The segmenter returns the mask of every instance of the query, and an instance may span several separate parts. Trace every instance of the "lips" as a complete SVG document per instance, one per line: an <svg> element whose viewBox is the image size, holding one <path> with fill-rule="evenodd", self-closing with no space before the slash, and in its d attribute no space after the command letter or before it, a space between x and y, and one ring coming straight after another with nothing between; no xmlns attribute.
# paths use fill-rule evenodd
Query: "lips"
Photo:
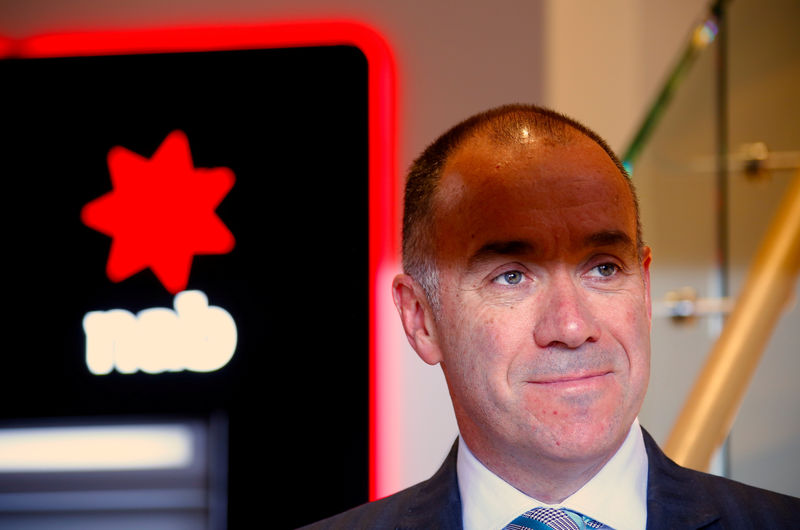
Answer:
<svg viewBox="0 0 800 530"><path fill-rule="evenodd" d="M550 377L543 377L528 381L529 383L541 385L552 385L576 383L587 382L591 382L596 379L602 377L611 373L611 371L600 371L591 373L571 374L561 375Z"/></svg>

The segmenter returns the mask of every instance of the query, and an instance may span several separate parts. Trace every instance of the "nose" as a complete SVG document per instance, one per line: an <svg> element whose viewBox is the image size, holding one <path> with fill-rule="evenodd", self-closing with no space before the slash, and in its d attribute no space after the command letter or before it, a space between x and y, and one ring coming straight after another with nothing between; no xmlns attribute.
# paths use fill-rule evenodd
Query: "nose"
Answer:
<svg viewBox="0 0 800 530"><path fill-rule="evenodd" d="M539 347L564 347L572 349L577 348L587 342L596 342L600 335L600 326L589 299L590 293L576 282L566 273L560 273L551 277L546 285L542 285L537 302L536 319L534 327L534 340Z"/></svg>

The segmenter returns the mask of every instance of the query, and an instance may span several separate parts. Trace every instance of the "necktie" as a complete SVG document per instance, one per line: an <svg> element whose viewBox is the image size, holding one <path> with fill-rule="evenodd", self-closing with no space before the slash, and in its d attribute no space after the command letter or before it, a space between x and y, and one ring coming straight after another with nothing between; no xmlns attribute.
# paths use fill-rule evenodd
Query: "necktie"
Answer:
<svg viewBox="0 0 800 530"><path fill-rule="evenodd" d="M542 530L575 530L598 529L610 529L607 526L570 510L540 507L531 510L519 516L503 528L503 530L523 530L527 529Z"/></svg>

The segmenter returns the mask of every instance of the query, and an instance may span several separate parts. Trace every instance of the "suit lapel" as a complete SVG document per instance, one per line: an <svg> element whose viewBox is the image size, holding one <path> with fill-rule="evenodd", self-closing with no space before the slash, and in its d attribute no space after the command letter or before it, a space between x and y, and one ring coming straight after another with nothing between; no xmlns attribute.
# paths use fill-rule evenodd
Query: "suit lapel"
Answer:
<svg viewBox="0 0 800 530"><path fill-rule="evenodd" d="M458 440L456 440L449 454L442 465L433 477L423 484L398 524L398 529L408 530L419 529L462 530L462 510L456 472L456 463Z"/></svg>
<svg viewBox="0 0 800 530"><path fill-rule="evenodd" d="M646 430L642 429L648 460L647 515L647 530L659 530L715 528L721 516L716 509L702 498L703 488L694 473L679 466L666 457ZM458 445L456 441L445 461L433 477L423 484L398 524L397 529L408 530L436 529L445 530L460 530L462 526L461 513L462 509L456 473L456 461Z"/></svg>
<svg viewBox="0 0 800 530"><path fill-rule="evenodd" d="M648 460L647 515L647 530L655 530L713 528L721 515L712 506L702 499L702 488L694 474L671 461L660 449L646 430L642 429Z"/></svg>

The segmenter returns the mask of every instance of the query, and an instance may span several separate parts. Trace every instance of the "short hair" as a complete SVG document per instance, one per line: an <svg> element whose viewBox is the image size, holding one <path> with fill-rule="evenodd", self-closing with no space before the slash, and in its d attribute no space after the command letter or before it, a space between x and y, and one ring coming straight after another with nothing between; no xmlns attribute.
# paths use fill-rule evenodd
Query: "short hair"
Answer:
<svg viewBox="0 0 800 530"><path fill-rule="evenodd" d="M433 201L444 168L452 154L468 140L484 134L501 145L510 145L519 141L518 131L523 127L539 137L557 144L566 144L573 140L576 132L589 138L601 147L609 156L628 185L633 198L636 218L637 246L642 249L643 245L637 195L630 177L620 161L605 141L592 130L571 118L549 109L533 105L513 104L499 107L477 114L454 126L430 144L413 163L408 174L405 187L402 238L402 268L421 285L436 315L439 309L438 270L434 254L433 234L434 230Z"/></svg>

